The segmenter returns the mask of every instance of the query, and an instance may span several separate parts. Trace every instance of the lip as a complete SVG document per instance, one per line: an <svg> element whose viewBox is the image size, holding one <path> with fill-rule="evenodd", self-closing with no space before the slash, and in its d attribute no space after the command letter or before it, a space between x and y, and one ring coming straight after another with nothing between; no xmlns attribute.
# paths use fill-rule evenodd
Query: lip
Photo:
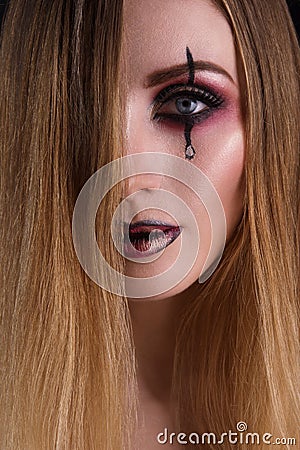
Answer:
<svg viewBox="0 0 300 450"><path fill-rule="evenodd" d="M174 242L181 233L183 228L177 225L172 224L156 220L143 220L124 225L129 231L129 236L125 231L124 236L124 253L125 257L142 258L159 252Z"/></svg>

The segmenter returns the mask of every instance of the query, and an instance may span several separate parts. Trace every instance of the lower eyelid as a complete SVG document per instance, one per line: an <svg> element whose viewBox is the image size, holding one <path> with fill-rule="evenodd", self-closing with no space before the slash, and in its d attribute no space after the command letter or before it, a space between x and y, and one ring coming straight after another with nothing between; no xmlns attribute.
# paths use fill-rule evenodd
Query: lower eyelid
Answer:
<svg viewBox="0 0 300 450"><path fill-rule="evenodd" d="M167 114L168 113L162 114L157 114L152 120L156 121L157 122L164 122L167 124L169 121L173 124L181 124L179 125L191 124L196 125L200 123L204 120L206 119L214 113L214 111L208 107L208 108L199 113L193 115Z"/></svg>

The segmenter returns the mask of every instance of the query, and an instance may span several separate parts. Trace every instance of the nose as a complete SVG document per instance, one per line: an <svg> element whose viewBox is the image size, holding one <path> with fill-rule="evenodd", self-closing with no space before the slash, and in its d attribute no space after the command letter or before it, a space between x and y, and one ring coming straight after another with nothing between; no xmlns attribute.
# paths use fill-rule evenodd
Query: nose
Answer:
<svg viewBox="0 0 300 450"><path fill-rule="evenodd" d="M130 195L140 190L143 190L149 192L153 189L161 189L162 187L162 181L163 175L157 174L141 174L129 177L127 181L126 194Z"/></svg>

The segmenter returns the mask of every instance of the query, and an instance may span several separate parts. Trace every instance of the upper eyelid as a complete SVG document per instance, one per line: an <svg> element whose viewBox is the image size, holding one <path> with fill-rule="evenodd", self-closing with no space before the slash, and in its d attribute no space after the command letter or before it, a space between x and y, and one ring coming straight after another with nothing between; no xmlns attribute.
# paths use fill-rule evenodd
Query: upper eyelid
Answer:
<svg viewBox="0 0 300 450"><path fill-rule="evenodd" d="M182 94L184 95L185 93L190 92L196 96L201 93L205 95L205 94L209 95L213 97L218 101L223 102L223 97L215 92L211 89L199 84L195 83L191 85L184 83L178 83L170 85L163 88L155 97L153 101L147 109L151 112L151 116L153 116L153 109L154 111L154 115L158 112L154 110L158 104L163 105L164 103L168 103L169 100L172 101L172 95L178 94L178 98ZM160 102L159 97L167 91L165 90L170 90L170 99L167 95Z"/></svg>
<svg viewBox="0 0 300 450"><path fill-rule="evenodd" d="M180 94L181 92L184 93L188 91L193 92L191 93L196 93L200 91L203 91L208 90L204 88L204 87L197 84L190 85L182 83L175 83L177 84L172 84L165 87L156 95L150 106L152 106L159 102L159 98L162 94L166 94L168 89L170 91L170 95L172 95L178 88L178 93Z"/></svg>
<svg viewBox="0 0 300 450"><path fill-rule="evenodd" d="M196 94L200 92L207 93L208 93L217 98L220 98L224 96L221 94L213 88L205 84L194 82L193 84L181 83L176 83L168 85L161 89L157 95L155 97L152 103L153 105L159 98L159 96L169 90L171 94L178 89L179 93L181 92L185 93L185 92L189 91Z"/></svg>

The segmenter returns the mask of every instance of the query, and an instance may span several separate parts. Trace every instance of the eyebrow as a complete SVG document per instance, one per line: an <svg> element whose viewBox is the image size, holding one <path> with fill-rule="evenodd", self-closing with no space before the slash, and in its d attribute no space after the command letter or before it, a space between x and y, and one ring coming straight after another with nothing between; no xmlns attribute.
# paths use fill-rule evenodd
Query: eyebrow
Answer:
<svg viewBox="0 0 300 450"><path fill-rule="evenodd" d="M153 72L147 76L144 85L145 88L150 88L156 86L179 76L189 73L189 67L187 63L176 65L170 67L166 69L161 69ZM224 76L230 80L234 85L235 82L230 74L224 69L220 66L214 63L206 61L194 61L194 67L195 71L207 71L220 74Z"/></svg>

